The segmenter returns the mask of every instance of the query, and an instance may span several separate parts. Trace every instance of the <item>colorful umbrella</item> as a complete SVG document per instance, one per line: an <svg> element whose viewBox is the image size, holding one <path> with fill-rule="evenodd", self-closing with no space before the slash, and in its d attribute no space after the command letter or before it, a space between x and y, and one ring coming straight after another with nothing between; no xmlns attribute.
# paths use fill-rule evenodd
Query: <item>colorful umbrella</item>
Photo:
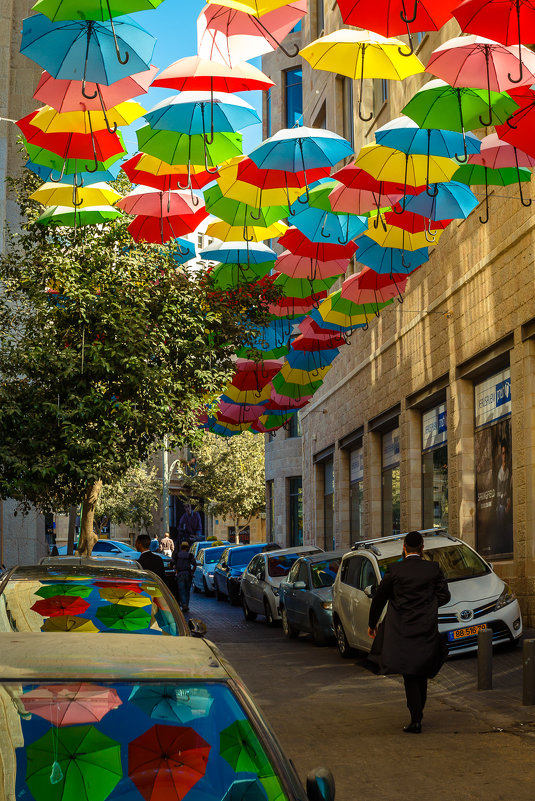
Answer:
<svg viewBox="0 0 535 801"><path fill-rule="evenodd" d="M96 617L104 624L111 629L123 631L137 631L149 628L151 624L151 614L144 609L117 603L99 607L96 612Z"/></svg>
<svg viewBox="0 0 535 801"><path fill-rule="evenodd" d="M119 707L122 703L115 689L91 683L41 685L24 694L22 699L26 710L48 721L55 727L68 726L98 722L110 711Z"/></svg>
<svg viewBox="0 0 535 801"><path fill-rule="evenodd" d="M114 604L120 604L132 607L143 607L151 604L152 602L151 598L145 595L125 589L119 588L102 588L99 592L102 599L110 602Z"/></svg>
<svg viewBox="0 0 535 801"><path fill-rule="evenodd" d="M253 206L260 207L264 205L290 205L302 192L307 179L310 184L319 179L328 175L329 171L326 167L308 171L306 175L302 172L288 172L283 170L261 169L248 157L242 156L230 160L220 168L219 173L218 183L224 195L248 203Z"/></svg>
<svg viewBox="0 0 535 801"><path fill-rule="evenodd" d="M337 280L337 276L324 279L311 280L299 278L292 278L285 274L279 274L274 282L274 286L280 289L285 297L302 298L306 298L310 296L320 296L320 294L329 290L333 283Z"/></svg>
<svg viewBox="0 0 535 801"><path fill-rule="evenodd" d="M384 214L385 225L391 225L408 232L412 234L419 233L423 233L427 243L432 244L436 242L435 235L436 231L445 229L451 222L452 220L434 221L427 217L415 213L408 210L404 210L399 213L399 208L394 211L388 212Z"/></svg>
<svg viewBox="0 0 535 801"><path fill-rule="evenodd" d="M39 739L25 746L26 766L26 784L36 801L63 801L67 798L76 798L82 801L104 801L118 784L123 774L121 763L120 745L117 741L98 731L93 725L84 725L50 729Z"/></svg>
<svg viewBox="0 0 535 801"><path fill-rule="evenodd" d="M294 254L311 258L320 261L327 261L331 259L350 259L354 254L357 248L356 244L352 241L343 245L338 243L324 242L314 242L308 239L300 230L295 227L290 227L279 239L279 244Z"/></svg>
<svg viewBox="0 0 535 801"><path fill-rule="evenodd" d="M26 141L25 146L32 163L58 173L58 177L53 176L53 180L57 182L61 181L75 183L79 186L85 184L100 180L107 180L105 173L109 170L113 172L121 166L116 163L124 152L124 148L119 138L117 153L106 160L95 164L90 171L86 170L88 160L83 156L79 158L70 158L68 154L69 141L63 155L54 152L43 147L30 144ZM112 180L117 176L112 174Z"/></svg>
<svg viewBox="0 0 535 801"><path fill-rule="evenodd" d="M64 596L72 595L84 598L88 596L91 592L93 588L75 583L54 583L52 584L45 584L35 591L35 594L43 598L48 598L59 595Z"/></svg>
<svg viewBox="0 0 535 801"><path fill-rule="evenodd" d="M204 134L190 135L174 131L162 130L154 130L148 125L136 130L139 150L161 159L169 164L175 165L182 164L188 165L188 175L192 165L205 165L205 170L212 173L217 172L208 168L214 167L232 157L242 153L242 134L223 132L214 134L213 141L208 141Z"/></svg>
<svg viewBox="0 0 535 801"><path fill-rule="evenodd" d="M260 17L273 10L289 4L293 0L217 0L217 3L219 5L245 12ZM216 0L208 0L209 4L216 2Z"/></svg>
<svg viewBox="0 0 535 801"><path fill-rule="evenodd" d="M46 209L35 221L37 224L45 226L54 225L77 228L89 225L105 223L122 216L118 210L110 206L85 207L81 209L65 206L53 206Z"/></svg>
<svg viewBox="0 0 535 801"><path fill-rule="evenodd" d="M91 185L97 183L110 182L116 179L120 169L120 165L117 162L108 169L99 170L93 173L85 171L79 171L75 168L75 172L68 174L65 169L61 179L62 183L73 186L74 184L78 187ZM51 181L54 182L54 173L56 172L53 167L41 165L33 162L31 159L26 162L25 167L35 173L45 182ZM50 157L55 160L61 159L55 154L50 153Z"/></svg>
<svg viewBox="0 0 535 801"><path fill-rule="evenodd" d="M265 382L264 386L260 388L256 387L249 389L240 388L230 383L226 385L224 392L220 399L221 401L244 406L256 406L264 403L270 399L270 387L266 385L270 382Z"/></svg>
<svg viewBox="0 0 535 801"><path fill-rule="evenodd" d="M365 231L368 227L368 219L352 214L342 214L325 211L303 203L299 198L293 205L291 211L293 224L309 241L318 242L328 240L338 244L345 245Z"/></svg>
<svg viewBox="0 0 535 801"><path fill-rule="evenodd" d="M321 304L318 310L324 321L328 324L331 322L346 327L354 327L361 324L366 331L370 321L374 316L378 317L382 309L393 302L391 299L383 303L357 304L345 297L341 295L341 289L330 295L325 302Z"/></svg>
<svg viewBox="0 0 535 801"><path fill-rule="evenodd" d="M258 778L252 779L243 779L235 780L229 787L223 796L221 801L267 801L267 794L262 784Z"/></svg>
<svg viewBox="0 0 535 801"><path fill-rule="evenodd" d="M220 61L230 66L237 62L243 62L273 51L280 47L284 53L290 57L294 57L300 52L296 45L294 52L289 52L281 43L307 12L307 0L293 0L289 4L272 10L258 18L249 13L219 5L207 5L200 13L197 24L198 54L213 61Z"/></svg>
<svg viewBox="0 0 535 801"><path fill-rule="evenodd" d="M373 240L383 247L396 248L412 251L437 244L443 231L436 231L432 240L429 239L425 230L411 232L404 228L397 227L395 224L387 224L384 228L370 229L367 233L367 237Z"/></svg>
<svg viewBox="0 0 535 801"><path fill-rule="evenodd" d="M377 273L398 274L409 274L428 260L429 256L427 247L412 251L408 251L396 248L383 248L367 236L362 236L359 241L359 249L356 257L358 262L369 267Z"/></svg>
<svg viewBox="0 0 535 801"><path fill-rule="evenodd" d="M58 595L37 601L32 605L31 609L44 617L51 617L68 614L73 614L84 613L91 605L80 596L64 595Z"/></svg>
<svg viewBox="0 0 535 801"><path fill-rule="evenodd" d="M473 134L469 132L464 136L459 132L439 129L421 128L410 118L403 115L390 121L375 131L375 138L377 143L385 146L394 148L410 154L430 155L451 158L457 158L461 161L467 160L465 155L480 152L480 140ZM465 149L464 157L460 159L457 155L461 148Z"/></svg>
<svg viewBox="0 0 535 801"><path fill-rule="evenodd" d="M379 180L394 182L402 179L405 186L418 187L431 182L449 181L458 166L452 159L448 158L406 153L396 149L377 144L363 146L355 162L355 166L369 173Z"/></svg>
<svg viewBox="0 0 535 801"><path fill-rule="evenodd" d="M340 295L356 304L380 304L395 298L402 299L402 294L405 290L407 279L407 275L382 275L377 273L369 267L364 267L359 273L351 276L342 283Z"/></svg>
<svg viewBox="0 0 535 801"><path fill-rule="evenodd" d="M216 416L218 421L234 424L241 423L249 423L259 418L263 412L263 404L239 404L221 400Z"/></svg>
<svg viewBox="0 0 535 801"><path fill-rule="evenodd" d="M211 280L216 288L223 291L235 289L247 283L254 283L265 276L269 273L273 263L272 262L259 264L221 264L211 269L210 274Z"/></svg>
<svg viewBox="0 0 535 801"><path fill-rule="evenodd" d="M71 632L98 633L99 629L89 620L81 617L65 615L50 617L45 620L41 628L42 632Z"/></svg>
<svg viewBox="0 0 535 801"><path fill-rule="evenodd" d="M478 199L467 185L454 181L450 181L446 183L438 183L432 187L432 191L430 196L424 193L412 197L408 197L405 204L406 210L419 214L433 220L465 219L478 204Z"/></svg>
<svg viewBox="0 0 535 801"><path fill-rule="evenodd" d="M248 225L245 229L239 226L232 226L228 223L223 221L217 221L208 225L206 231L206 235L214 239L219 239L226 243L241 240L248 242L261 243L265 241L274 239L282 235L288 227L279 221L267 227Z"/></svg>
<svg viewBox="0 0 535 801"><path fill-rule="evenodd" d="M152 86L173 89L178 91L215 92L230 93L257 90L267 90L274 86L273 81L258 69L250 64L246 63L240 63L234 67L230 67L212 60L197 55L179 59L161 72L153 82Z"/></svg>
<svg viewBox="0 0 535 801"><path fill-rule="evenodd" d="M159 217L143 215L139 215L129 224L128 229L135 242L144 241L155 244L162 244L194 231L207 216L205 209L201 208L197 213L185 215Z"/></svg>
<svg viewBox="0 0 535 801"><path fill-rule="evenodd" d="M531 169L535 168L535 158L519 150L512 145L498 138L497 132L489 135L482 140L480 153L470 159L470 163L483 165L493 169L498 169L507 167L519 169L520 167ZM522 189L522 181L518 181L521 203L528 208L532 203L531 199L524 201Z"/></svg>
<svg viewBox="0 0 535 801"><path fill-rule="evenodd" d="M180 216L184 219L192 215L198 215L204 208L203 201L198 197L185 192L176 190L165 192L142 186L134 189L116 203L116 207L129 214L138 214L147 216L158 217Z"/></svg>
<svg viewBox="0 0 535 801"><path fill-rule="evenodd" d="M37 0L31 10L44 14L53 21L78 19L106 21L112 17L155 8L161 4L162 0L83 0L83 7L81 11L79 0Z"/></svg>
<svg viewBox="0 0 535 801"><path fill-rule="evenodd" d="M506 121L507 124L496 126L496 132L499 138L525 152L531 155L535 155L535 148L533 142L533 119L535 115L535 93L532 87L522 87L517 89L511 90L511 96L517 103L519 107Z"/></svg>
<svg viewBox="0 0 535 801"><path fill-rule="evenodd" d="M327 261L318 261L308 257L298 256L288 251L284 251L278 258L275 264L275 269L280 272L292 278L304 279L312 281L338 276L346 272L349 261L348 259L335 259Z"/></svg>
<svg viewBox="0 0 535 801"><path fill-rule="evenodd" d="M45 133L58 133L69 132L85 134L91 134L95 131L107 129L112 133L116 132L118 126L127 126L143 115L145 111L139 103L129 100L111 108L106 112L101 110L95 111L76 111L60 113L50 106L44 106L36 111L30 123ZM109 127L111 123L113 130Z"/></svg>
<svg viewBox="0 0 535 801"><path fill-rule="evenodd" d="M424 66L407 45L398 39L387 39L371 30L357 31L344 28L317 39L300 51L300 55L310 64L312 68L341 74L360 81L358 108L359 118L363 121L368 121L373 117L373 113L366 117L362 116L362 104L363 82L365 78L375 78L401 80L424 71Z"/></svg>
<svg viewBox="0 0 535 801"><path fill-rule="evenodd" d="M171 165L160 159L143 153L139 153L122 163L122 168L131 182L135 184L140 184L163 191L188 188L188 180L191 189L200 189L214 180L218 176L194 165L190 165L189 176L187 165Z"/></svg>
<svg viewBox="0 0 535 801"><path fill-rule="evenodd" d="M42 185L30 195L29 199L34 200L48 206L52 205L77 208L92 206L102 206L114 203L121 198L121 194L117 192L106 183L97 183L81 188L73 185L49 182Z"/></svg>
<svg viewBox="0 0 535 801"><path fill-rule="evenodd" d="M202 250L199 255L203 260L219 262L229 264L259 264L276 261L277 255L275 251L260 242L251 246L239 241L227 241L222 243L213 243Z"/></svg>
<svg viewBox="0 0 535 801"><path fill-rule="evenodd" d="M223 195L219 186L216 185L206 190L204 196L207 210L233 227L239 226L243 227L252 226L266 228L286 217L288 213L288 208L283 206L265 206L261 208L250 207L247 203L232 199Z"/></svg>
<svg viewBox="0 0 535 801"><path fill-rule="evenodd" d="M454 176L457 181L471 186L476 185L480 185L485 187L485 205L486 209L485 218L479 217L481 223L486 224L489 219L488 185L506 186L516 183L531 181L531 170L523 168L507 168L493 169L481 165L468 163L459 167Z"/></svg>
<svg viewBox="0 0 535 801"><path fill-rule="evenodd" d="M188 723L194 720L208 716L214 699L206 689L193 687L161 684L159 685L140 685L133 689L128 700L132 702L151 718L176 723Z"/></svg>
<svg viewBox="0 0 535 801"><path fill-rule="evenodd" d="M121 589L137 593L141 593L144 588L139 583L126 580L111 580L95 581L93 583L94 588L113 589Z"/></svg>
<svg viewBox="0 0 535 801"><path fill-rule="evenodd" d="M144 115L146 119L153 129L166 129L191 135L202 134L211 137L214 130L221 132L233 132L261 122L256 110L243 99L235 95L194 91L186 91L163 100Z"/></svg>
<svg viewBox="0 0 535 801"><path fill-rule="evenodd" d="M219 753L236 772L248 772L257 774L269 767L269 763L262 747L250 723L246 720L236 720L219 733L220 744Z"/></svg>

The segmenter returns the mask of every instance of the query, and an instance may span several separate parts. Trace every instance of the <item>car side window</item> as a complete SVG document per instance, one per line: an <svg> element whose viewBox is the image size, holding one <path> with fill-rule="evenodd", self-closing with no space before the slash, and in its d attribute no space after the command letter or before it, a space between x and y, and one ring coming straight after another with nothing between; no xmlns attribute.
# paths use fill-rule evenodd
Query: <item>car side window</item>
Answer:
<svg viewBox="0 0 535 801"><path fill-rule="evenodd" d="M357 556L352 556L344 560L341 576L341 582L353 587L359 587L360 572L361 572L363 557L359 555Z"/></svg>
<svg viewBox="0 0 535 801"><path fill-rule="evenodd" d="M196 558L197 564L198 566L202 566L204 562L204 557L205 551L203 550L202 549Z"/></svg>
<svg viewBox="0 0 535 801"><path fill-rule="evenodd" d="M250 564L247 569L247 572L257 577L260 570L260 563L261 557L257 556L252 559Z"/></svg>
<svg viewBox="0 0 535 801"><path fill-rule="evenodd" d="M299 567L298 576L296 580L299 581L303 581L306 585L308 589L309 583L308 568L306 563L302 562Z"/></svg>
<svg viewBox="0 0 535 801"><path fill-rule="evenodd" d="M288 583L293 583L298 580L297 577L298 576L300 567L302 563L298 559L294 564L289 571L287 579Z"/></svg>
<svg viewBox="0 0 535 801"><path fill-rule="evenodd" d="M363 561L362 566L360 573L359 588L364 591L366 587L372 585L377 585L377 579L373 564L371 560L365 557L362 557Z"/></svg>
<svg viewBox="0 0 535 801"><path fill-rule="evenodd" d="M104 540L100 540L94 545L93 551L98 552L110 552L116 549L114 547L111 543Z"/></svg>

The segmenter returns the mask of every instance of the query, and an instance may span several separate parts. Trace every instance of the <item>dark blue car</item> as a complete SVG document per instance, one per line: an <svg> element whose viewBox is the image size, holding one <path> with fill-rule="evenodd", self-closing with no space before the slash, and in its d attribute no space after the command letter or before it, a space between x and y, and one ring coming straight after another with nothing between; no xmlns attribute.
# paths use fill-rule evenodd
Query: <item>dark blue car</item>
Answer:
<svg viewBox="0 0 535 801"><path fill-rule="evenodd" d="M220 602L226 596L232 605L240 605L240 587L242 574L253 557L259 553L268 550L275 550L281 547L275 543L264 543L230 546L223 552L214 572L214 583L216 599Z"/></svg>

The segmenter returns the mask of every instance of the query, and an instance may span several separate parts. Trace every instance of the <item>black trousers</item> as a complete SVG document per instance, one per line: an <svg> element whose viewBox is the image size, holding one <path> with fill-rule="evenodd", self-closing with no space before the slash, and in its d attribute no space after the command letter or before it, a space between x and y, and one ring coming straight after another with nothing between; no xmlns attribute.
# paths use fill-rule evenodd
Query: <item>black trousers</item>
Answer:
<svg viewBox="0 0 535 801"><path fill-rule="evenodd" d="M427 678L410 675L403 675L407 706L411 716L411 722L421 722L427 697Z"/></svg>

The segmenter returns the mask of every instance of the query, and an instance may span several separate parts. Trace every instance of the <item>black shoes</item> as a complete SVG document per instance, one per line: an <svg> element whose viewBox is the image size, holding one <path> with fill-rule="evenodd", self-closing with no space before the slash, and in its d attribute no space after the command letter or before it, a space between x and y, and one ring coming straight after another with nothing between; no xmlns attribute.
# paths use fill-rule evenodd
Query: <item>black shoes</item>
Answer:
<svg viewBox="0 0 535 801"><path fill-rule="evenodd" d="M422 727L421 722L411 722L411 723L404 727L403 730L406 733L412 733L417 734L421 733L422 729Z"/></svg>

